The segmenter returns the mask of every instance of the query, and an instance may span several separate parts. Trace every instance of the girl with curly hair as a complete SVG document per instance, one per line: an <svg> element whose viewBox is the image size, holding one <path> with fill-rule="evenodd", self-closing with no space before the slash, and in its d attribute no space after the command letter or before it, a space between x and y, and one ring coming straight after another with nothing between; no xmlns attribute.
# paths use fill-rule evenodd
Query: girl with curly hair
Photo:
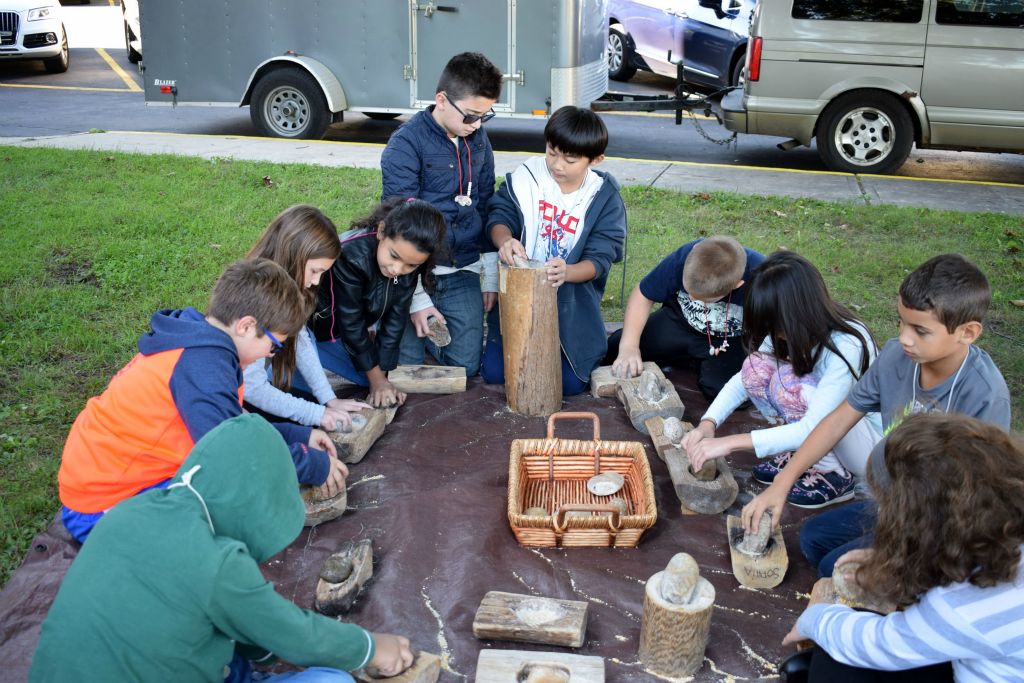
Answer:
<svg viewBox="0 0 1024 683"><path fill-rule="evenodd" d="M852 609L841 604L816 604L807 608L783 643L788 645L806 637L818 643L811 658L809 681L850 681L1019 681L1024 670L1024 574L1021 570L1024 539L1024 449L1019 441L996 426L963 415L914 414L889 436L882 458L872 458L867 475L879 507L872 548L853 551L836 561L836 572L850 559L861 563L855 574L846 575L878 598L889 600L901 609L886 616Z"/></svg>

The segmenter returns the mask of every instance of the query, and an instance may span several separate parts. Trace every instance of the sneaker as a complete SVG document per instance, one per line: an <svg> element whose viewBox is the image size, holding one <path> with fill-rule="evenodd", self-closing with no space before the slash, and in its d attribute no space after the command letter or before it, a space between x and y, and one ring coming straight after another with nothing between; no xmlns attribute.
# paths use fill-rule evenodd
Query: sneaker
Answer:
<svg viewBox="0 0 1024 683"><path fill-rule="evenodd" d="M765 460L761 461L752 468L752 476L755 480L764 484L771 484L774 480L776 476L786 465L792 457L792 451L785 451Z"/></svg>
<svg viewBox="0 0 1024 683"><path fill-rule="evenodd" d="M852 474L845 471L822 472L816 469L812 469L807 471L793 487L787 497L787 501L792 505L803 508L814 509L849 500L855 496L855 481Z"/></svg>

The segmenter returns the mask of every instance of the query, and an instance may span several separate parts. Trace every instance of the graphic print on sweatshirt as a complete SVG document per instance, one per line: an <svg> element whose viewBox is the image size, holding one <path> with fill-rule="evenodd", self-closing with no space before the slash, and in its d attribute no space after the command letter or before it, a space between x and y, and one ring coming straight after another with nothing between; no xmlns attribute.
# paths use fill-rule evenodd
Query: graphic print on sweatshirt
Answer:
<svg viewBox="0 0 1024 683"><path fill-rule="evenodd" d="M694 330L700 333L706 333L709 329L711 335L717 337L735 337L742 334L743 312L742 306L734 303L729 305L727 299L709 304L694 300L684 291L680 290L677 295L677 299L684 317Z"/></svg>

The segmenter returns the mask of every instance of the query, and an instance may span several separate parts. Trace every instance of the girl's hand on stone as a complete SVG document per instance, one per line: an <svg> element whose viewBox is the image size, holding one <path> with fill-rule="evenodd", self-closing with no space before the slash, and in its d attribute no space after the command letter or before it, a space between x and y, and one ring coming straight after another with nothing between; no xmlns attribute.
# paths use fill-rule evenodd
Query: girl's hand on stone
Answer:
<svg viewBox="0 0 1024 683"><path fill-rule="evenodd" d="M430 331L428 320L431 316L438 318L440 322L446 324L446 320L436 307L432 306L410 314L410 318L414 327L416 335L421 338L426 337Z"/></svg>
<svg viewBox="0 0 1024 683"><path fill-rule="evenodd" d="M698 441L690 448L684 446L690 461L691 468L695 471L700 470L706 462L712 459L725 457L732 451L725 439L705 438ZM697 431L694 429L691 434Z"/></svg>
<svg viewBox="0 0 1024 683"><path fill-rule="evenodd" d="M379 408L388 408L404 404L407 397L405 393L398 391L390 381L386 380L378 386L372 386L368 398L369 403L373 406Z"/></svg>
<svg viewBox="0 0 1024 683"><path fill-rule="evenodd" d="M715 434L715 428L714 424L707 420L702 420L697 427L684 435L681 444L683 449L688 453L702 440L713 438Z"/></svg>
<svg viewBox="0 0 1024 683"><path fill-rule="evenodd" d="M347 411L333 407L328 403L325 407L323 415L320 421L320 426L327 431L347 431L351 423L351 418Z"/></svg>
<svg viewBox="0 0 1024 683"><path fill-rule="evenodd" d="M773 530L778 528L788 492L780 486L776 486L777 481L771 485L764 491L744 506L741 515L744 530L750 533L756 533L762 515L769 510L772 514L772 524Z"/></svg>

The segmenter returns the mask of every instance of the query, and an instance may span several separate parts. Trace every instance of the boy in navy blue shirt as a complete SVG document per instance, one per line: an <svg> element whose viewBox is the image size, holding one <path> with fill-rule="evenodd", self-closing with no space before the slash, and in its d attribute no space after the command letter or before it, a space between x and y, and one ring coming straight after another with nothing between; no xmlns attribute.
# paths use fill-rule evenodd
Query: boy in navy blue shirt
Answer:
<svg viewBox="0 0 1024 683"><path fill-rule="evenodd" d="M741 342L744 298L750 273L766 258L758 252L744 248L732 237L717 236L687 243L668 256L635 287L627 303L623 329L611 335L604 363L613 365L613 374L620 377L639 376L644 360L655 362L660 366L696 365L698 370L698 387L709 400L713 400L728 380L741 369L745 354ZM652 315L651 310L654 303L661 303L662 307Z"/></svg>

